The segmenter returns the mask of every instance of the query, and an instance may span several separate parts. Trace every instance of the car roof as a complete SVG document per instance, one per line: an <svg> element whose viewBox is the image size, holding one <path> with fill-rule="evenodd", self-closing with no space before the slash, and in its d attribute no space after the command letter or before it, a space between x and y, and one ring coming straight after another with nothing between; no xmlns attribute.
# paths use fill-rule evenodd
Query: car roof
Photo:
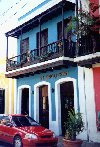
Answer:
<svg viewBox="0 0 100 147"><path fill-rule="evenodd" d="M5 114L0 114L0 120L3 119L3 118L9 116Z"/></svg>
<svg viewBox="0 0 100 147"><path fill-rule="evenodd" d="M26 116L28 115L18 114L9 114L9 116Z"/></svg>
<svg viewBox="0 0 100 147"><path fill-rule="evenodd" d="M26 116L28 115L18 114L0 114L0 117L9 116Z"/></svg>
<svg viewBox="0 0 100 147"><path fill-rule="evenodd" d="M0 114L0 118L8 116L9 115L4 114Z"/></svg>

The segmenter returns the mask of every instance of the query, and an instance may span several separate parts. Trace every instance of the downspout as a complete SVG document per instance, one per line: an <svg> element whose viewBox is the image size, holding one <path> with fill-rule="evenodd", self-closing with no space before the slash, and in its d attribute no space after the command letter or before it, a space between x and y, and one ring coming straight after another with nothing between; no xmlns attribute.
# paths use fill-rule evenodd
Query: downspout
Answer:
<svg viewBox="0 0 100 147"><path fill-rule="evenodd" d="M85 110L86 118L86 122L87 134L87 139L88 143L90 139L89 138L89 132L88 129L89 131L88 127L89 129L88 124L87 111L86 101L86 97L85 84L85 78L86 80L85 73L85 68L83 66L83 74L84 86L84 90L85 102Z"/></svg>

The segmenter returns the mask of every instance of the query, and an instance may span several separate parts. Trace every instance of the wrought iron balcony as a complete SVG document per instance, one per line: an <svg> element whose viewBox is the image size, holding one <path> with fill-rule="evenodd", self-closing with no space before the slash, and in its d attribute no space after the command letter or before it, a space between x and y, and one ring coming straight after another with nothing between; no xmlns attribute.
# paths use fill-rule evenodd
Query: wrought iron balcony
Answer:
<svg viewBox="0 0 100 147"><path fill-rule="evenodd" d="M60 41L57 41L47 45L47 46L42 47L39 49L35 49L24 53L14 57L7 59L7 71L14 70L18 68L20 68L31 65L36 64L42 62L43 62L57 58L62 57L62 56L67 57L74 58L75 54L75 43L71 41L70 42L67 40L62 40L64 41L58 40Z"/></svg>
<svg viewBox="0 0 100 147"><path fill-rule="evenodd" d="M95 34L91 35L91 34L86 36L82 36L79 40L79 45L78 56L83 56L91 54L98 52L100 52L100 35L99 34Z"/></svg>

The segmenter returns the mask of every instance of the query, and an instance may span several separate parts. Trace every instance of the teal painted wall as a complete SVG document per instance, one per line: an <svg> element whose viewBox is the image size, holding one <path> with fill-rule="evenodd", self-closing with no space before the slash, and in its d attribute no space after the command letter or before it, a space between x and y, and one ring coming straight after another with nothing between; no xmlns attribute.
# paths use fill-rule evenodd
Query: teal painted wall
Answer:
<svg viewBox="0 0 100 147"><path fill-rule="evenodd" d="M49 73L49 71L45 73L38 74L34 74L34 76L24 77L17 80L17 83L18 87L23 85L27 85L31 86L32 91L34 91L34 85L40 82L41 80L41 82L44 81L49 82L51 84L51 88L55 88L55 82L60 79L66 77L76 78L75 79L77 80L78 79L77 74L78 76L78 69L75 67L71 67L67 69L65 68L63 68L59 70L53 70L53 72L50 71ZM52 93L51 97L52 97L52 120L54 121L56 120L56 116L55 103L55 93L56 92ZM34 117L34 94L31 94L31 101L32 99L31 108L31 112L33 119ZM67 76L66 75L64 76L60 76L54 77L47 79L49 78L45 78L49 75L53 75L51 74L60 75L58 74L62 72L66 72L68 73ZM78 90L77 88L77 92L78 94ZM79 107L79 104L78 105Z"/></svg>
<svg viewBox="0 0 100 147"><path fill-rule="evenodd" d="M61 21L62 21L62 16L60 15L57 17L53 18L53 19L48 21L41 25L41 30L43 30L47 28L48 28L48 44L53 42L57 41L57 23ZM38 31L39 33L39 27L37 27L33 29L26 33L22 34L22 39L24 39L28 37L29 37L29 49L31 50L36 49L36 35ZM73 16L74 15L74 11L70 10L71 11L66 11L64 14L64 19L70 16ZM20 45L21 35L18 40L18 54L20 54Z"/></svg>
<svg viewBox="0 0 100 147"><path fill-rule="evenodd" d="M34 85L40 82L41 80L42 82L41 77L45 76L44 77L43 81L47 81L47 82L51 83L51 88L55 88L55 82L61 78L64 78L65 76L59 76L47 79L46 76L49 74L59 74L61 72L67 71L68 73L68 75L66 76L70 77L77 79L77 68L75 67L71 67L67 69L65 68L63 68L59 70L53 70L53 72L49 72L49 71L45 73L38 74L34 74L34 76L32 76L20 78L17 81L18 87L23 85L27 85L31 86L32 92L34 89ZM57 16L59 17L54 17L50 20L42 24L41 29L42 30L46 29L47 27L48 29L48 44L53 42L57 41L57 23L61 21L62 21L62 15ZM20 54L20 42L22 36L22 38L23 39L24 39L28 37L29 37L29 49L31 50L36 49L36 35L38 31L39 33L39 27L37 27L33 29L28 32L23 34L19 37L18 42L18 54ZM52 120L54 121L56 120L56 116L55 101L55 93L52 93ZM64 19L68 18L66 17L74 16L74 11L70 10L66 11L65 13L64 11ZM31 112L33 118L34 116L34 96L35 95L31 94L31 102L32 100L31 107ZM27 16L28 15L30 14L28 12L27 15L23 16L23 18ZM22 19L21 17L20 19Z"/></svg>

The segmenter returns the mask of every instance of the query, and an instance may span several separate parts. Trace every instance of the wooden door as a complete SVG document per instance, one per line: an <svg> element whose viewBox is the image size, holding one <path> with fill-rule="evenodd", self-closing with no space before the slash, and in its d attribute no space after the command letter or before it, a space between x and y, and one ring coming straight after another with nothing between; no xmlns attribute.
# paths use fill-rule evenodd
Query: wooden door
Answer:
<svg viewBox="0 0 100 147"><path fill-rule="evenodd" d="M49 109L48 94L48 86L46 85L42 86L39 88L39 121L41 125L47 128L49 128Z"/></svg>
<svg viewBox="0 0 100 147"><path fill-rule="evenodd" d="M62 131L62 135L66 134L65 133L65 129L64 124L67 120L68 118L68 111L69 111L74 108L74 95L73 82L69 81L69 82L62 83L60 86L60 90L61 100L61 121Z"/></svg>

